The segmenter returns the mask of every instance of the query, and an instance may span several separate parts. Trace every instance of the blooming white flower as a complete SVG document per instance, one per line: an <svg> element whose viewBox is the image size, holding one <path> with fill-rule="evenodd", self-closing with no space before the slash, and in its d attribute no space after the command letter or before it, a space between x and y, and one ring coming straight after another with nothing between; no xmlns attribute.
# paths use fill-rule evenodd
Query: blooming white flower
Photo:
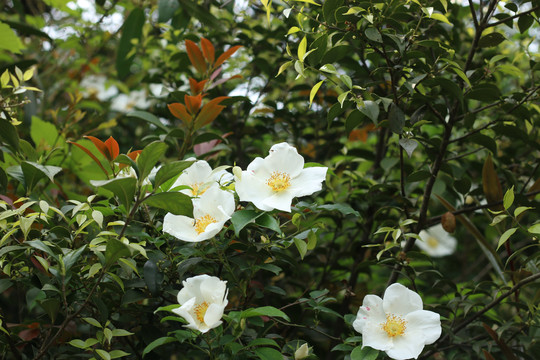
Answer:
<svg viewBox="0 0 540 360"><path fill-rule="evenodd" d="M193 199L194 214L194 218L181 215L166 214L163 223L163 231L172 235L181 240L189 242L198 242L209 239L216 235L223 227L225 223L231 216L235 209L235 204L234 195L228 191L222 190L217 186L212 186L198 198Z"/></svg>
<svg viewBox="0 0 540 360"><path fill-rule="evenodd" d="M247 170L235 173L235 189L241 201L250 201L258 208L264 211L269 211L275 209L290 212L293 197L307 196L322 189L322 183L326 178L327 167L316 167L304 168L304 159L294 147L285 142L273 145L268 156L264 158L257 157L248 166Z"/></svg>
<svg viewBox="0 0 540 360"><path fill-rule="evenodd" d="M438 224L427 229L420 231L419 235L422 241L415 241L418 247L432 257L443 257L452 254L456 250L457 244L457 240L444 230L441 224Z"/></svg>
<svg viewBox="0 0 540 360"><path fill-rule="evenodd" d="M232 175L221 167L214 170L212 170L209 164L205 160L200 160L195 162L189 167L182 172L182 173L174 183L171 188L179 186L188 186L192 188L180 190L180 192L193 197L200 196L212 186L221 183L225 183L232 180Z"/></svg>
<svg viewBox="0 0 540 360"><path fill-rule="evenodd" d="M82 79L80 83L81 90L84 97L91 97L95 96L99 101L105 101L111 98L117 94L118 90L116 86L107 84L107 78L102 75L89 75Z"/></svg>
<svg viewBox="0 0 540 360"><path fill-rule="evenodd" d="M396 283L391 285L386 289L383 299L375 295L365 295L363 304L358 311L356 319L353 323L354 329L362 334L362 345L385 351L390 358L400 360L417 358L425 346L433 343L441 336L440 315L434 312L423 310L423 303L421 297L415 292L400 284Z"/></svg>
<svg viewBox="0 0 540 360"><path fill-rule="evenodd" d="M177 296L178 301L181 306L172 311L182 317L189 323L185 327L205 333L218 326L222 323L221 319L223 315L224 309L228 303L227 296L228 290L226 286L227 281L223 281L216 277L204 274L186 279L183 283L183 287L179 292Z"/></svg>
<svg viewBox="0 0 540 360"><path fill-rule="evenodd" d="M151 102L148 98L148 93L143 89L137 91L133 91L128 94L121 94L114 98L111 105L111 109L115 111L122 112L128 112L133 110L136 108L145 109L151 106Z"/></svg>

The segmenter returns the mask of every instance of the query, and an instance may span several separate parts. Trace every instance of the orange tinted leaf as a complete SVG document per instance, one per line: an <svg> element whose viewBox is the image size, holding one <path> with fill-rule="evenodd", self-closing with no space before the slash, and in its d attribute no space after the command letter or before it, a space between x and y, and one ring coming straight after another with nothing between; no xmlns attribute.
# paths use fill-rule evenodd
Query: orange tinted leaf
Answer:
<svg viewBox="0 0 540 360"><path fill-rule="evenodd" d="M119 146L116 140L111 136L106 140L104 144L105 144L109 153L108 161L113 161L119 154Z"/></svg>
<svg viewBox="0 0 540 360"><path fill-rule="evenodd" d="M192 78L189 78L189 81L192 95L196 95L203 92L204 88L205 85L208 80L206 79L199 82Z"/></svg>
<svg viewBox="0 0 540 360"><path fill-rule="evenodd" d="M238 45L230 48L218 57L217 61L216 62L213 67L214 68L216 68L223 64L226 60L232 56L238 49L242 47L243 46Z"/></svg>
<svg viewBox="0 0 540 360"><path fill-rule="evenodd" d="M215 50L213 44L208 40L204 38L201 38L201 46L204 56L209 64L213 64L215 59Z"/></svg>
<svg viewBox="0 0 540 360"><path fill-rule="evenodd" d="M230 97L226 96L218 97L217 98L213 99L204 105L196 119L195 130L196 130L206 125L211 123L221 112L225 107L217 104Z"/></svg>
<svg viewBox="0 0 540 360"><path fill-rule="evenodd" d="M191 123L192 119L192 116L187 112L186 108L183 104L179 103L172 103L174 104L169 104L168 107L170 111L173 115L174 116L178 118L187 126Z"/></svg>
<svg viewBox="0 0 540 360"><path fill-rule="evenodd" d="M85 147L77 143L71 141L67 141L67 142L76 146L82 150L90 156L102 170L108 178L108 173L102 165L100 161Z"/></svg>
<svg viewBox="0 0 540 360"><path fill-rule="evenodd" d="M202 99L202 95L200 94L196 96L192 96L186 95L184 96L185 104L186 107L188 112L193 115L197 113L199 110L201 105Z"/></svg>
<svg viewBox="0 0 540 360"><path fill-rule="evenodd" d="M127 156L133 160L134 161L136 161L137 158L142 151L143 150L135 150L137 151L132 151L127 154Z"/></svg>
<svg viewBox="0 0 540 360"><path fill-rule="evenodd" d="M185 44L187 53L191 63L196 68L199 73L205 73L207 69L206 63L202 53L198 46L191 40L185 40Z"/></svg>
<svg viewBox="0 0 540 360"><path fill-rule="evenodd" d="M92 141L92 142L101 153L107 158L108 151L107 147L104 142L97 138L92 136L86 136L85 134L84 138L86 138Z"/></svg>

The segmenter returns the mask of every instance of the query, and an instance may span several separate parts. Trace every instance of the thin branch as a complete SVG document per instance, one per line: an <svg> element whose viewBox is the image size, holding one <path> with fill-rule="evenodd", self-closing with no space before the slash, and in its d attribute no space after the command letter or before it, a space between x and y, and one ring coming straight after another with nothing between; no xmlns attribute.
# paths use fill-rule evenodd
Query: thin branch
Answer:
<svg viewBox="0 0 540 360"><path fill-rule="evenodd" d="M475 12L474 5L472 1L473 0L468 0L470 10L473 21L476 29L478 29L479 25L477 17Z"/></svg>
<svg viewBox="0 0 540 360"><path fill-rule="evenodd" d="M540 9L540 5L539 5L535 7L534 7L527 11L508 17L496 22L492 23L486 25L486 29L487 28L495 26L502 24L504 24L509 21L514 20L514 19L533 12L539 9ZM470 3L471 0L469 0Z"/></svg>

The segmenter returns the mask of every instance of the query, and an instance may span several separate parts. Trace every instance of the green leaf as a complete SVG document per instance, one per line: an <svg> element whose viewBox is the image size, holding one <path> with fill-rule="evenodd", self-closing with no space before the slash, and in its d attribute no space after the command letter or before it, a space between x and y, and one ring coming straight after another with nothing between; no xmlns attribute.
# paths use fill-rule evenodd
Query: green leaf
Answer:
<svg viewBox="0 0 540 360"><path fill-rule="evenodd" d="M533 209L533 207L529 207L523 206L521 207L519 207L514 210L514 217L516 217L516 218L524 212L528 210Z"/></svg>
<svg viewBox="0 0 540 360"><path fill-rule="evenodd" d="M293 62L292 60L286 62L281 65L277 74L276 77L278 76L283 72L294 63Z"/></svg>
<svg viewBox="0 0 540 360"><path fill-rule="evenodd" d="M282 233L281 232L279 221L268 213L263 213L262 215L258 216L255 220L256 224L261 226L272 230L278 233Z"/></svg>
<svg viewBox="0 0 540 360"><path fill-rule="evenodd" d="M394 103L392 103L390 107L389 114L389 126L391 131L397 134L401 134L403 131L403 127L405 123L405 116L402 110Z"/></svg>
<svg viewBox="0 0 540 360"><path fill-rule="evenodd" d="M416 140L412 139L403 138L399 140L399 142L400 146L406 151L409 157L410 158L413 152L416 148L418 146L418 142Z"/></svg>
<svg viewBox="0 0 540 360"><path fill-rule="evenodd" d="M290 322L290 318L282 311L274 307L270 306L265 306L263 307L252 308L242 311L241 316L243 318L248 318L258 316L262 316L277 317L282 318Z"/></svg>
<svg viewBox="0 0 540 360"><path fill-rule="evenodd" d="M128 246L122 242L114 238L112 238L107 240L106 248L105 253L105 261L106 259L105 268L115 263L119 258L130 256L131 252Z"/></svg>
<svg viewBox="0 0 540 360"><path fill-rule="evenodd" d="M254 353L262 360L283 360L284 358L282 354L278 350L271 348L263 347L258 348L254 349Z"/></svg>
<svg viewBox="0 0 540 360"><path fill-rule="evenodd" d="M137 164L139 169L140 175L139 181L143 182L142 181L149 175L153 168L159 160L165 153L168 148L167 144L159 141L155 141L146 146L137 158Z"/></svg>
<svg viewBox="0 0 540 360"><path fill-rule="evenodd" d="M378 30L372 27L368 27L365 31L365 34L366 36L369 40L377 42L382 43L383 40L381 35Z"/></svg>
<svg viewBox="0 0 540 360"><path fill-rule="evenodd" d="M45 147L45 148L54 146L58 144L59 135L57 130L54 124L42 120L36 116L32 116L32 120L31 124L30 133L32 139L37 146Z"/></svg>
<svg viewBox="0 0 540 360"><path fill-rule="evenodd" d="M326 22L330 24L334 24L336 21L335 13L337 9L343 5L344 1L345 0L326 0L323 2L322 13L323 11L323 16Z"/></svg>
<svg viewBox="0 0 540 360"><path fill-rule="evenodd" d="M15 127L8 121L0 118L0 139L4 141L8 145L10 146L14 153L20 150L19 143L20 140Z"/></svg>
<svg viewBox="0 0 540 360"><path fill-rule="evenodd" d="M363 106L358 106L358 110L371 119L372 122L376 125L378 125L379 110L379 106L377 102L369 100L363 102Z"/></svg>
<svg viewBox="0 0 540 360"><path fill-rule="evenodd" d="M317 209L321 209L331 211L338 211L345 216L350 215L358 216L361 214L360 213L352 208L349 204L343 203L337 203L335 204L331 204L319 205L318 204Z"/></svg>
<svg viewBox="0 0 540 360"><path fill-rule="evenodd" d="M159 0L158 7L158 22L163 23L164 23L171 19L178 8L179 4L178 0Z"/></svg>
<svg viewBox="0 0 540 360"><path fill-rule="evenodd" d="M144 348L143 353L142 352L143 357L158 347L166 344L169 343L177 341L176 338L172 337L162 337L153 341Z"/></svg>
<svg viewBox="0 0 540 360"><path fill-rule="evenodd" d="M236 236L239 236L240 231L246 226L250 223L254 223L257 218L263 214L252 210L240 210L233 213L231 219L231 223L233 224Z"/></svg>
<svg viewBox="0 0 540 360"><path fill-rule="evenodd" d="M249 347L264 346L268 345L270 346L274 346L278 348L280 348L280 347L275 340L267 338L257 338L249 343L248 345Z"/></svg>
<svg viewBox="0 0 540 360"><path fill-rule="evenodd" d="M335 67L331 64L326 64L320 67L320 69L321 71L329 73L336 73L337 71Z"/></svg>
<svg viewBox="0 0 540 360"><path fill-rule="evenodd" d="M298 58L302 63L304 60L304 58L306 54L307 46L307 38L304 36L300 43L297 52Z"/></svg>
<svg viewBox="0 0 540 360"><path fill-rule="evenodd" d="M123 79L130 73L130 69L133 61L133 56L128 56L133 47L132 40L141 38L142 30L145 20L145 16L143 8L134 8L125 21L122 27L122 34L118 46L116 57L116 68L119 78Z"/></svg>
<svg viewBox="0 0 540 360"><path fill-rule="evenodd" d="M112 332L113 337L122 336L129 336L135 334L133 333L123 329L113 329Z"/></svg>
<svg viewBox="0 0 540 360"><path fill-rule="evenodd" d="M351 360L374 360L378 357L379 353L379 351L374 349L370 347L366 347L362 348L362 346L357 346L357 347L353 349L350 356Z"/></svg>
<svg viewBox="0 0 540 360"><path fill-rule="evenodd" d="M86 249L87 245L86 244L81 247L75 250L71 250L65 255L63 260L66 272L76 263L78 259L84 251Z"/></svg>
<svg viewBox="0 0 540 360"><path fill-rule="evenodd" d="M507 209L511 207L514 201L514 186L512 186L505 194L503 200L503 205L506 211Z"/></svg>
<svg viewBox="0 0 540 360"><path fill-rule="evenodd" d="M120 203L125 205L127 211L129 211L131 204L133 201L136 189L137 179L129 177L131 178L120 178L116 179L99 181L91 180L90 183L95 186L102 187L107 190L111 191L114 195L118 197Z"/></svg>
<svg viewBox="0 0 540 360"><path fill-rule="evenodd" d="M161 123L161 121L154 115L148 112L144 111L133 111L126 114L127 117L132 117L140 119L152 124L168 133L170 129Z"/></svg>
<svg viewBox="0 0 540 360"><path fill-rule="evenodd" d="M153 261L149 260L144 264L143 270L144 280L146 284L148 289L152 295L158 294L159 287L163 279L163 274L161 274L158 267Z"/></svg>
<svg viewBox="0 0 540 360"><path fill-rule="evenodd" d="M488 47L492 47L496 46L505 40L506 40L505 36L502 34L497 32L493 32L484 36L479 40L478 45L479 47L483 48Z"/></svg>
<svg viewBox="0 0 540 360"><path fill-rule="evenodd" d="M322 80L313 86L313 87L310 92L310 98L309 96L310 105L310 107L316 94L321 86L324 82L324 80Z"/></svg>
<svg viewBox="0 0 540 360"><path fill-rule="evenodd" d="M130 353L125 352L121 350L111 350L109 353L109 354L112 360L113 359L124 357L130 355ZM114 330L113 331L114 333Z"/></svg>
<svg viewBox="0 0 540 360"><path fill-rule="evenodd" d="M497 252L499 248L516 232L517 228L511 228L507 230L501 235L501 236L498 243L497 250Z"/></svg>
<svg viewBox="0 0 540 360"><path fill-rule="evenodd" d="M23 44L15 33L10 27L10 26L0 21L0 39L3 39L0 42L0 50L6 50L13 53L20 54L23 49L25 48Z"/></svg>
<svg viewBox="0 0 540 360"><path fill-rule="evenodd" d="M307 243L303 240L298 238L294 238L294 242L299 252L301 259L303 260L304 257L307 252Z"/></svg>
<svg viewBox="0 0 540 360"><path fill-rule="evenodd" d="M540 223L536 224L535 224L528 228L528 231L531 233L536 234L540 234Z"/></svg>
<svg viewBox="0 0 540 360"><path fill-rule="evenodd" d="M103 328L101 324L95 319L90 317L85 317L81 319L93 326L99 328Z"/></svg>
<svg viewBox="0 0 540 360"><path fill-rule="evenodd" d="M79 339L76 339L69 342L69 344L73 346L81 349L85 349L86 347L86 343L83 341Z"/></svg>
<svg viewBox="0 0 540 360"><path fill-rule="evenodd" d="M165 210L175 215L182 215L190 217L193 217L193 204L191 198L187 195L180 192L164 192L158 193L145 198L144 202L148 205Z"/></svg>
<svg viewBox="0 0 540 360"><path fill-rule="evenodd" d="M518 18L518 27L521 34L522 32L522 34L528 30L534 22L534 17L533 17L529 15L523 15Z"/></svg>
<svg viewBox="0 0 540 360"><path fill-rule="evenodd" d="M111 356L110 355L107 351L100 349L95 349L95 350L102 359L107 360L111 360Z"/></svg>
<svg viewBox="0 0 540 360"><path fill-rule="evenodd" d="M157 188L170 179L181 174L181 172L190 166L195 162L193 161L186 161L177 161L166 164L160 167L156 174L154 182L154 187Z"/></svg>
<svg viewBox="0 0 540 360"><path fill-rule="evenodd" d="M57 260L58 262L58 256L53 251L50 247L40 240L30 240L32 241L27 241L23 243L44 252L48 255Z"/></svg>
<svg viewBox="0 0 540 360"><path fill-rule="evenodd" d="M450 25L452 25L449 21L446 16L440 13L434 13L432 14L431 14L430 18L446 23Z"/></svg>

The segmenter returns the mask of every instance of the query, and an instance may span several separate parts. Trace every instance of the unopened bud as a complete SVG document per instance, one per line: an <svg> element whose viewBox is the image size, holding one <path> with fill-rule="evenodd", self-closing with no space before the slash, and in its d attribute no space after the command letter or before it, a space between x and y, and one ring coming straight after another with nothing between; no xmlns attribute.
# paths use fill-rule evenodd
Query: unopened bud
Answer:
<svg viewBox="0 0 540 360"><path fill-rule="evenodd" d="M443 229L449 233L453 233L455 230L456 226L456 222L454 214L450 212L446 212L446 213L442 215L441 222Z"/></svg>
<svg viewBox="0 0 540 360"><path fill-rule="evenodd" d="M309 350L308 345L309 344L305 343L303 345L298 348L295 352L294 357L295 360L300 360L304 359L309 356Z"/></svg>

